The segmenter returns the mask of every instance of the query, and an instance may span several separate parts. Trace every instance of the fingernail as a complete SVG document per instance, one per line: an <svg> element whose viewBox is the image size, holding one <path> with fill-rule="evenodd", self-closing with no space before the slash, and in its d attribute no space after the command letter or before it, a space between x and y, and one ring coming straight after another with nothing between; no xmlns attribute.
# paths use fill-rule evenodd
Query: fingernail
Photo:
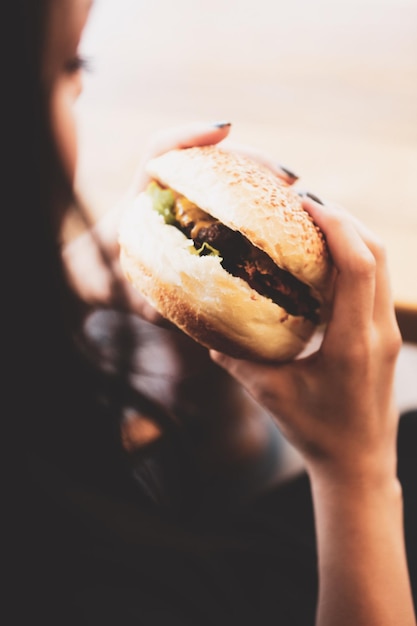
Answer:
<svg viewBox="0 0 417 626"><path fill-rule="evenodd" d="M302 197L307 197L317 203L324 206L324 203L315 195L309 192L305 191L298 191L298 195L299 195Z"/></svg>
<svg viewBox="0 0 417 626"><path fill-rule="evenodd" d="M283 172L289 177L294 180L298 180L299 176L287 168L280 164L278 164L278 168Z"/></svg>
<svg viewBox="0 0 417 626"><path fill-rule="evenodd" d="M212 124L213 126L214 127L220 129L231 126L231 122L219 121L221 122L216 122Z"/></svg>

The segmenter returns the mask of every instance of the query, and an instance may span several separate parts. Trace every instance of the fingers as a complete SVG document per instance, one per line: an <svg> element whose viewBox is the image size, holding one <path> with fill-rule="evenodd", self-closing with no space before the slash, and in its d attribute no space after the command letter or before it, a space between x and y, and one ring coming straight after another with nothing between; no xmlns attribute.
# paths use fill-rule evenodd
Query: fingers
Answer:
<svg viewBox="0 0 417 626"><path fill-rule="evenodd" d="M171 149L179 149L197 146L216 144L225 139L230 131L231 123L227 122L206 123L194 122L182 126L165 129L155 134L144 154L137 175L132 184L132 193L136 194L138 190L142 189L148 184L149 179L144 170L144 165L150 158L155 157ZM290 169L254 148L240 144L225 142L223 147L254 159L272 171L276 176L289 185L295 184L299 177Z"/></svg>
<svg viewBox="0 0 417 626"><path fill-rule="evenodd" d="M186 125L163 130L156 134L150 146L149 152L154 156L161 154L171 149L178 149L204 145L215 144L224 139L230 132L231 123L227 122L204 123L200 122L194 122Z"/></svg>
<svg viewBox="0 0 417 626"><path fill-rule="evenodd" d="M375 235L355 217L340 207L322 205L307 198L303 203L304 208L308 211L325 234L332 258L337 271L336 285L332 317L334 324L330 329L334 329L345 338L353 335L357 338L365 335L373 324L390 337L398 332L391 293L388 269L384 248Z"/></svg>
<svg viewBox="0 0 417 626"><path fill-rule="evenodd" d="M375 234L355 217L351 217L357 231L364 241L373 255L376 262L376 281L374 311L374 320L383 324L389 324L396 328L397 325L391 287L387 257L385 247Z"/></svg>
<svg viewBox="0 0 417 626"><path fill-rule="evenodd" d="M133 182L133 186L136 191L144 188L150 180L144 171L144 165L149 159L160 155L169 150L214 144L218 143L227 137L230 131L231 123L227 122L218 122L212 123L198 122L194 122L181 126L165 129L155 134L151 142L143 155L142 160L137 177Z"/></svg>
<svg viewBox="0 0 417 626"><path fill-rule="evenodd" d="M373 317L375 282L375 270L376 262L371 252L357 231L348 215L333 207L320 205L310 200L303 200L303 206L312 216L314 220L325 235L331 256L337 272L333 304L332 319L337 321L337 331L345 337L351 335L353 329L357 336L365 334L369 328L369 324Z"/></svg>
<svg viewBox="0 0 417 626"><path fill-rule="evenodd" d="M299 176L291 170L274 160L273 158L269 157L262 152L252 147L232 142L227 139L223 145L225 149L235 152L253 159L265 166L275 174L275 175L286 183L290 185L294 184L298 180Z"/></svg>

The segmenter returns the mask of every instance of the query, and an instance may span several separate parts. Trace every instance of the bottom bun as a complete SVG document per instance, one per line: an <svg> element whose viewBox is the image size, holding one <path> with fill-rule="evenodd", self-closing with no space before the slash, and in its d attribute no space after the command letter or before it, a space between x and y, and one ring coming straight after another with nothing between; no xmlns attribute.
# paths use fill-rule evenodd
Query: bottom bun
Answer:
<svg viewBox="0 0 417 626"><path fill-rule="evenodd" d="M209 255L201 257L191 252L192 242L175 227L166 225L162 217L153 209L150 197L143 192L125 212L120 226L119 237L121 252L120 258L123 272L132 285L165 317L202 345L239 358L273 361L289 360L301 352L314 332L315 326L303 317L293 316L267 298L260 295L243 280L230 274L222 268L220 257Z"/></svg>

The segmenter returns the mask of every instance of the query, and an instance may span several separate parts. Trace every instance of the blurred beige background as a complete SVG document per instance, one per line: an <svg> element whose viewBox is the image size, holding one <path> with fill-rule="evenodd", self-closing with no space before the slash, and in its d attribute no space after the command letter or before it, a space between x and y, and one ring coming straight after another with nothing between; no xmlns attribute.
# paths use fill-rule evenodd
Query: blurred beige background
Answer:
<svg viewBox="0 0 417 626"><path fill-rule="evenodd" d="M85 76L85 89L77 107L81 140L78 184L96 218L120 199L138 164L146 142L156 129L192 120L227 120L233 123L231 140L251 144L266 152L300 175L299 187L346 206L382 236L387 244L395 301L417 309L417 6L416 0L286 0L96 0L82 45L84 54L92 59L93 72Z"/></svg>

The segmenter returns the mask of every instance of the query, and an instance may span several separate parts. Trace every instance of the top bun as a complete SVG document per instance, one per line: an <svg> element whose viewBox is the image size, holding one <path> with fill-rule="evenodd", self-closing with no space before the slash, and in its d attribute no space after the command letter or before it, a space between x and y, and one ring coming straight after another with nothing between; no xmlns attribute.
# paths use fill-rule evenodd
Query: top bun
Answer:
<svg viewBox="0 0 417 626"><path fill-rule="evenodd" d="M149 161L145 169L150 176L164 185L171 188L232 229L239 231L256 246L270 256L275 263L309 286L315 296L322 301L330 280L331 264L323 235L310 216L303 208L300 197L291 188L276 177L269 169L246 157L223 149L217 146L205 146L170 151Z"/></svg>

